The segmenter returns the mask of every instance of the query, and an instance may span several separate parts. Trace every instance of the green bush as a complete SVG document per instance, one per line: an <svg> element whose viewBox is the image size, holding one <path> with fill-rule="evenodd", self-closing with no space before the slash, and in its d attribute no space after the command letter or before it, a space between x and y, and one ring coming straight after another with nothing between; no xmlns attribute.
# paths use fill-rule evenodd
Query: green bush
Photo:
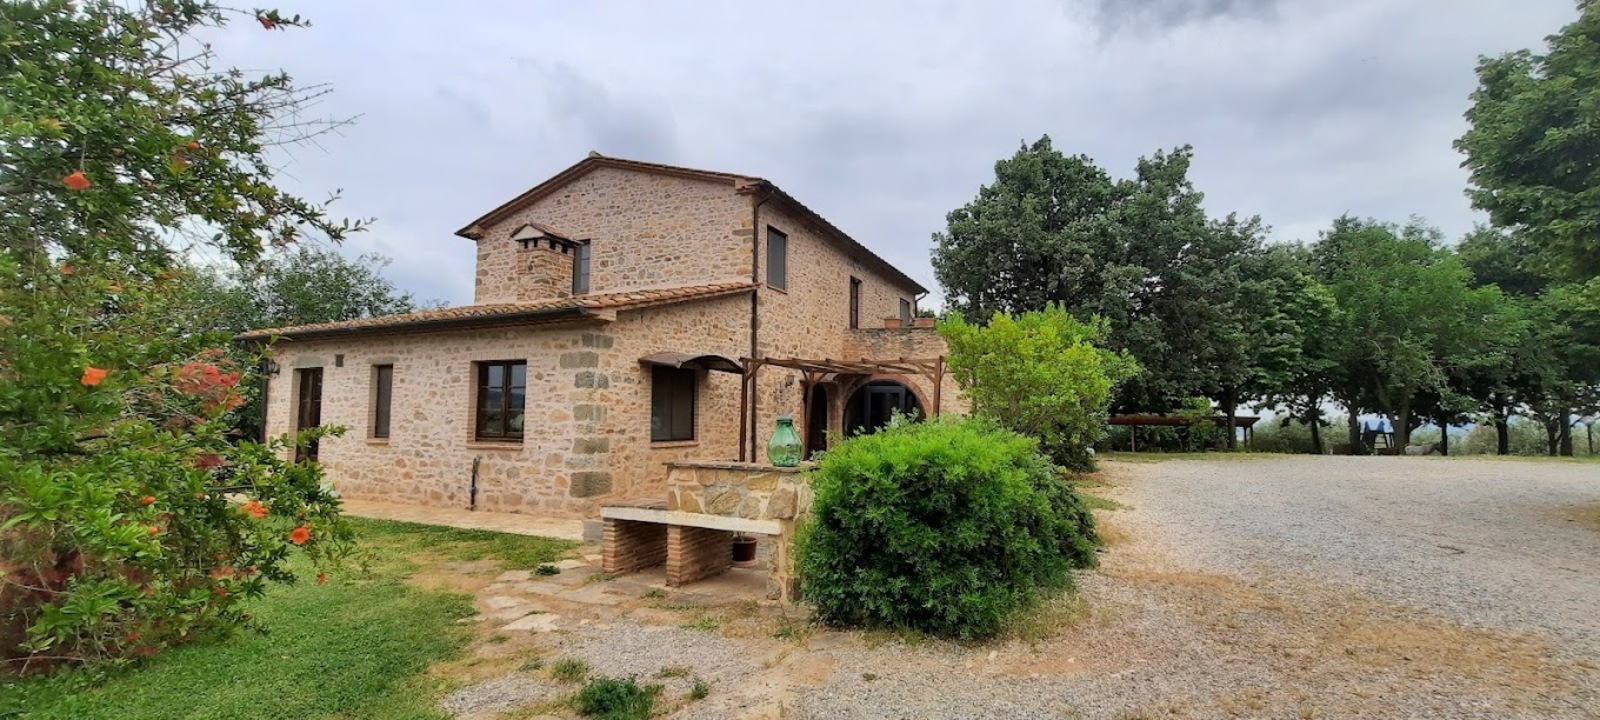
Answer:
<svg viewBox="0 0 1600 720"><path fill-rule="evenodd" d="M949 367L971 401L974 414L990 418L1002 426L1038 439L1044 452L1056 462L1078 471L1093 470L1093 457L1089 450L1105 431L1107 411L1113 389L1138 371L1132 356L1103 349L1104 324L1084 324L1056 305L1043 310L1015 316L997 312L986 325L969 324L954 314L940 322L940 332L949 344Z"/></svg>
<svg viewBox="0 0 1600 720"><path fill-rule="evenodd" d="M810 475L815 495L811 518L799 540L798 565L806 595L820 621L832 625L909 629L964 639L992 637L1044 587L1062 587L1070 583L1069 568L1094 565L1097 542L1091 514L1033 440L977 418L955 422L907 423L841 442L824 455Z"/></svg>
<svg viewBox="0 0 1600 720"><path fill-rule="evenodd" d="M655 699L663 687L658 684L639 686L634 678L618 679L601 677L589 681L576 697L576 707L582 716L604 720L647 720L653 712Z"/></svg>

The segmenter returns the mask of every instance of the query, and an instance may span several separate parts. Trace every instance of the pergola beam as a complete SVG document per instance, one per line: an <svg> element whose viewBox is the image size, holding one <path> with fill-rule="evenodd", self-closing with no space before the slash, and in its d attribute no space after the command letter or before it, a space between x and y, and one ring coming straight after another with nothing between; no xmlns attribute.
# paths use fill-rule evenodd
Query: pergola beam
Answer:
<svg viewBox="0 0 1600 720"><path fill-rule="evenodd" d="M802 372L802 411L806 416L803 421L808 422L811 401L811 388L826 374L855 375L906 374L927 376L933 382L932 415L936 417L940 415L942 381L946 371L945 357L935 358L860 359L851 360L788 358L742 358L740 426L740 462L748 462L756 455L758 444L753 436L757 425L757 419L753 415L751 398L758 388L756 380L760 369L765 366L781 367Z"/></svg>

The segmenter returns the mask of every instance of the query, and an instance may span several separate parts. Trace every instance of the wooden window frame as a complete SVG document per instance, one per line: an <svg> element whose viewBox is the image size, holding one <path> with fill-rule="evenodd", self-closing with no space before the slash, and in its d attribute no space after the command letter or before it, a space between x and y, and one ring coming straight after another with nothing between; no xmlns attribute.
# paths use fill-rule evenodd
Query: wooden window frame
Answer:
<svg viewBox="0 0 1600 720"><path fill-rule="evenodd" d="M526 428L526 393L527 365L526 360L500 360L496 361L481 361L474 363L473 439L478 442L522 443ZM500 397L501 431L497 433L486 432L485 421L485 402L490 386L488 380L489 372L492 367L501 367ZM512 389L519 386L512 383L513 369L521 366L524 374L522 411L524 419L524 429L513 430L509 427L512 415Z"/></svg>
<svg viewBox="0 0 1600 720"><path fill-rule="evenodd" d="M787 278L788 238L787 234L771 226L767 226L767 270L766 283L768 287L787 292ZM774 251L775 239L780 251ZM780 260L774 262L775 257Z"/></svg>
<svg viewBox="0 0 1600 720"><path fill-rule="evenodd" d="M392 417L394 366L390 363L372 365L372 417L370 439L386 440L390 438L392 429Z"/></svg>
<svg viewBox="0 0 1600 720"><path fill-rule="evenodd" d="M699 374L694 369L651 366L651 382L650 439L651 443L695 441L698 437L697 428ZM678 409L673 403L682 402L681 391L687 387L688 413L686 430L672 420ZM664 412L669 416L664 428L658 429L656 421Z"/></svg>

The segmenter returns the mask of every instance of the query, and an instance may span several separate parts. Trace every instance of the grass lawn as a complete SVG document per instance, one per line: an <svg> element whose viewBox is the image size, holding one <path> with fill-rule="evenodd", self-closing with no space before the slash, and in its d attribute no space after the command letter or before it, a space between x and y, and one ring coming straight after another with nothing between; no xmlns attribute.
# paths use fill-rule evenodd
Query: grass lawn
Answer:
<svg viewBox="0 0 1600 720"><path fill-rule="evenodd" d="M309 582L273 589L249 608L268 633L243 632L239 636L172 649L150 661L93 684L71 675L0 684L0 716L43 720L148 719L405 719L446 717L435 708L435 699L449 689L446 681L427 676L428 665L455 655L470 641L471 628L456 621L473 613L470 596L411 586L404 580L421 569L454 561L495 560L503 568L528 568L557 559L576 544L543 538L380 521L355 520L367 558L365 572L353 566L319 586Z"/></svg>

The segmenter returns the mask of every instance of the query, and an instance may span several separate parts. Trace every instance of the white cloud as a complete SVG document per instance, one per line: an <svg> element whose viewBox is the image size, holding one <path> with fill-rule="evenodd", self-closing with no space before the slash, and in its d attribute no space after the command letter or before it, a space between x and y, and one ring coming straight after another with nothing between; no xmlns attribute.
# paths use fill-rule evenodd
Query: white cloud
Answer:
<svg viewBox="0 0 1600 720"><path fill-rule="evenodd" d="M379 218L372 232L351 242L349 252L377 251L395 258L391 276L418 295L462 303L471 300L473 247L452 234L460 225L595 150L612 155L761 175L774 181L932 288L929 236L991 176L992 162L1047 132L1064 152L1088 154L1117 175L1129 175L1135 157L1186 142L1196 147L1195 180L1213 212L1259 213L1284 238L1306 238L1344 212L1399 221L1418 213L1457 237L1477 219L1462 194L1466 177L1450 144L1461 133L1477 55L1534 46L1575 15L1571 0L1272 1L1268 0L1035 0L999 5L955 2L657 3L472 2L446 3L351 1L280 8L312 16L312 30L267 33L252 23L238 23L218 42L228 60L246 68L286 69L303 82L329 82L336 90L318 112L361 118L357 124L295 153L285 183L312 197L342 186L345 213Z"/></svg>

